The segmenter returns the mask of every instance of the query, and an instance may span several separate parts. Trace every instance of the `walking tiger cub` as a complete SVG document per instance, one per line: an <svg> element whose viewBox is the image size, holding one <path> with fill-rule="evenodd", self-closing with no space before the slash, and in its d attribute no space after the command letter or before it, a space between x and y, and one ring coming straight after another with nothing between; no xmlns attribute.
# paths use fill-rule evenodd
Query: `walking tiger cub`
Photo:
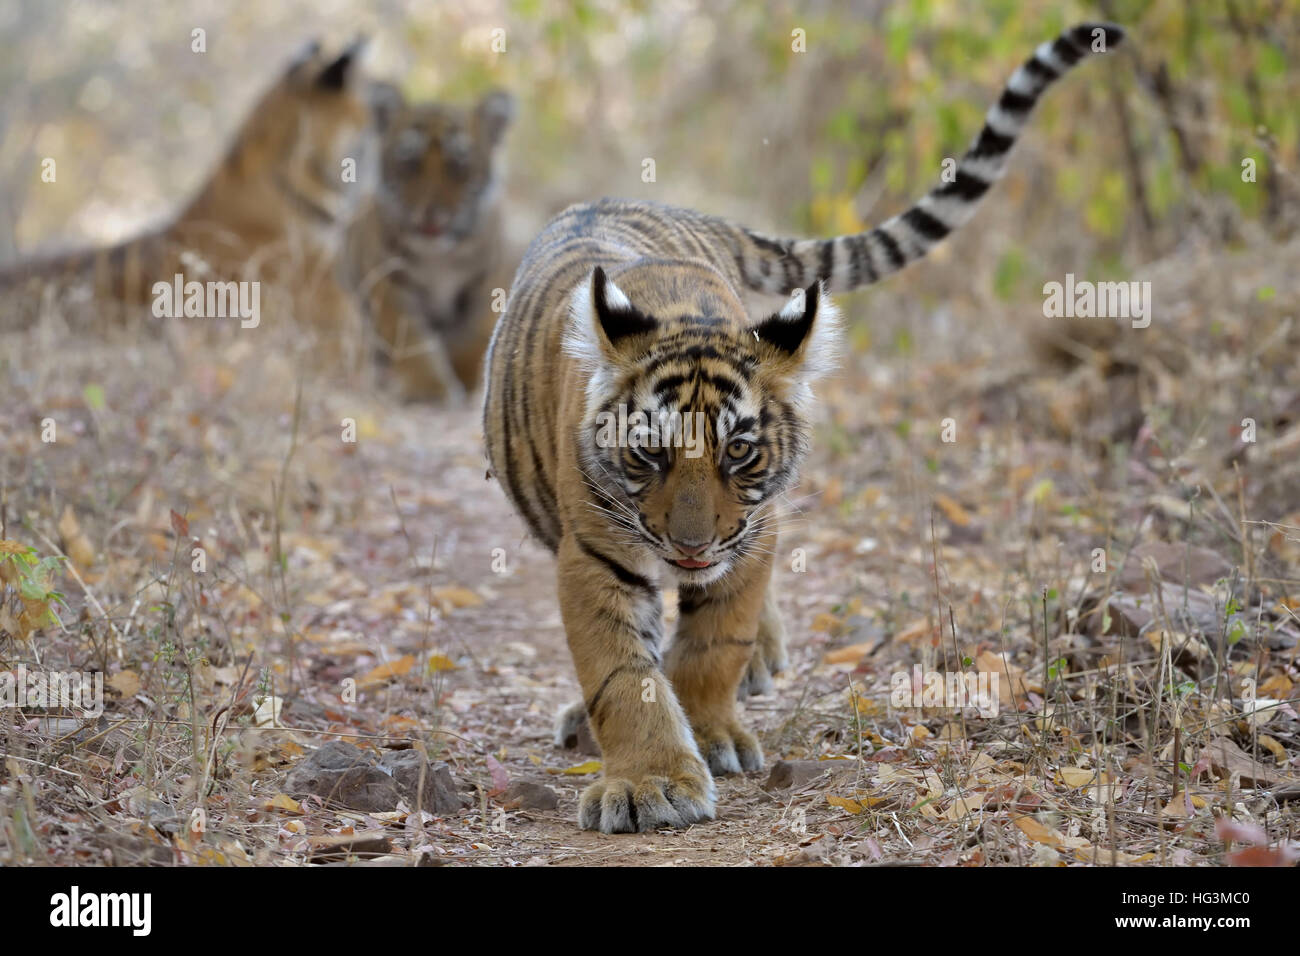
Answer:
<svg viewBox="0 0 1300 956"><path fill-rule="evenodd" d="M70 299L80 290L88 291L94 315L112 320L155 300L154 283L171 283L178 272L187 281L265 280L286 291L302 321L342 320L352 307L350 298L336 280L334 266L344 226L356 203L359 186L345 182L342 164L349 151L363 144L370 115L358 77L362 40L335 56L326 56L317 43L306 48L261 98L241 127L230 149L197 195L168 225L112 246L32 259L8 268L0 278L0 286L10 293L3 305L4 328L25 328L33 322L43 299L53 295Z"/></svg>
<svg viewBox="0 0 1300 956"><path fill-rule="evenodd" d="M347 283L357 291L381 360L388 363L400 394L407 399L462 399L476 384L491 330L490 279L498 264L502 233L501 191L503 159L502 139L513 115L514 101L506 92L490 92L471 109L440 103L408 104L394 86L375 82L369 92L380 144L380 175L376 191L349 230L343 265Z"/></svg>
<svg viewBox="0 0 1300 956"><path fill-rule="evenodd" d="M809 444L811 383L832 364L837 343L836 312L826 293L862 288L918 259L965 221L1005 168L1008 154L1043 90L1088 54L1113 49L1124 35L1116 26L1084 24L1041 46L1014 74L950 180L941 183L909 210L862 234L817 240L774 239L702 213L643 202L608 200L571 207L548 224L527 249L490 347L484 427L491 470L530 529L558 558L559 607L585 701L565 714L560 738L585 716L604 755L604 776L580 795L579 824L609 834L712 819L716 797L713 775L761 768L762 749L736 713L737 690L766 680L784 661L781 626L769 582L778 533L777 497L792 485ZM672 645L662 651L661 581L679 588L679 621ZM778 313L751 317L742 305L746 292L792 297ZM612 436L614 420L628 427Z"/></svg>

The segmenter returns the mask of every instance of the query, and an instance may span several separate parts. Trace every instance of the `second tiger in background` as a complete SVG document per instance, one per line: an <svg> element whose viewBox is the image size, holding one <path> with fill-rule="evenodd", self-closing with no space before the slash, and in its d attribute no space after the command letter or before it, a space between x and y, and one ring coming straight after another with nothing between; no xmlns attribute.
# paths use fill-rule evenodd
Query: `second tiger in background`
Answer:
<svg viewBox="0 0 1300 956"><path fill-rule="evenodd" d="M491 282L500 266L503 235L501 197L504 173L503 138L515 111L511 95L493 90L470 108L438 102L412 104L390 83L374 82L369 92L381 153L377 190L351 226L343 253L344 278L358 296L381 365L402 399L459 402L476 387L495 316L491 308Z"/></svg>

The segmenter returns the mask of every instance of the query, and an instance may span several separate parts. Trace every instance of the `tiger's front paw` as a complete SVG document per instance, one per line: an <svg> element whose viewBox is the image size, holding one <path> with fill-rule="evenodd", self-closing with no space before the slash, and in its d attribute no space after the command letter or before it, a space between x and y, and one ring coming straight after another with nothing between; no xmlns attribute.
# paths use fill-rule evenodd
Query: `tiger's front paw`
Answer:
<svg viewBox="0 0 1300 956"><path fill-rule="evenodd" d="M698 747L713 774L721 775L762 769L764 761L762 751L757 739L734 719L712 726L693 727Z"/></svg>
<svg viewBox="0 0 1300 956"><path fill-rule="evenodd" d="M644 832L667 826L681 827L713 818L716 795L715 785L707 769L692 755L686 755L680 769L668 775L609 775L589 786L580 796L579 823L582 828L609 833Z"/></svg>

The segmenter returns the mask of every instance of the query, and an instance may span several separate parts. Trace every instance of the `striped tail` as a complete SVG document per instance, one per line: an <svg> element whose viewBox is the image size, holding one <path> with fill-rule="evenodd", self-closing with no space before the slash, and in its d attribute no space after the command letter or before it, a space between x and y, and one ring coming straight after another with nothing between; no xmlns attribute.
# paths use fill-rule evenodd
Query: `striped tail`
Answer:
<svg viewBox="0 0 1300 956"><path fill-rule="evenodd" d="M967 222L990 187L1004 174L1009 154L1040 96L1057 79L1093 52L1109 52L1122 42L1125 32L1117 25L1086 23L1067 29L1056 41L1042 43L1010 79L996 104L989 109L979 135L957 164L954 179L940 183L910 209L865 232L830 239L808 240L775 239L744 230L748 248L736 251L746 284L757 292L787 295L821 278L829 292L844 292L868 286L922 258L941 240Z"/></svg>

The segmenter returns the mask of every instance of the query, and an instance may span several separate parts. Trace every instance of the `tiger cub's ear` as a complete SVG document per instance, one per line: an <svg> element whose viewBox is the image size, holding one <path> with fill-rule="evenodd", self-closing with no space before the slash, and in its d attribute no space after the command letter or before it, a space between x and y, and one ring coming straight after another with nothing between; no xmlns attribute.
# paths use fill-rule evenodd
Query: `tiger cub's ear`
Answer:
<svg viewBox="0 0 1300 956"><path fill-rule="evenodd" d="M579 285L574 291L570 308L570 323L564 342L565 351L589 367L623 364L639 353L646 336L658 327L654 318L638 310L607 275L602 267L598 266L593 270L590 280Z"/></svg>
<svg viewBox="0 0 1300 956"><path fill-rule="evenodd" d="M348 88L357 74L359 65L368 42L367 37L359 37L331 61L315 77L315 86L319 89L330 91L342 91Z"/></svg>
<svg viewBox="0 0 1300 956"><path fill-rule="evenodd" d="M505 131L513 119L515 112L515 101L512 95L502 90L492 90L481 99L475 110L475 115L480 137L489 148L494 147L500 142Z"/></svg>
<svg viewBox="0 0 1300 956"><path fill-rule="evenodd" d="M318 60L321 50L321 44L318 38L303 43L298 49L286 70L285 76L291 78L303 71L310 65Z"/></svg>
<svg viewBox="0 0 1300 956"><path fill-rule="evenodd" d="M375 127L380 133L387 132L392 126L394 121L405 105L405 99L399 88L392 83L381 81L372 81L367 88L367 100Z"/></svg>
<svg viewBox="0 0 1300 956"><path fill-rule="evenodd" d="M782 377L807 382L814 380L834 367L838 351L839 323L838 311L823 291L820 280L805 289L797 289L789 301L781 310L753 327L751 331L760 344L762 366Z"/></svg>

